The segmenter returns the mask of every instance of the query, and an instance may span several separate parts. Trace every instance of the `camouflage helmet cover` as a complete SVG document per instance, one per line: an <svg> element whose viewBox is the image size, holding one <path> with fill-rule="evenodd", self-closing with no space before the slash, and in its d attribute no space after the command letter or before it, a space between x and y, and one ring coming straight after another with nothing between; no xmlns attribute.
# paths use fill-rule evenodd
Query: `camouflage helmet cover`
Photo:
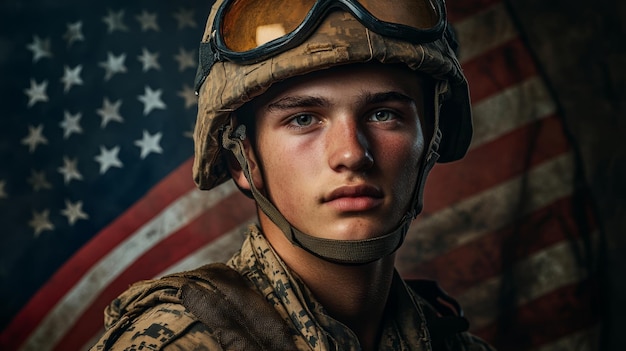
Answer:
<svg viewBox="0 0 626 351"><path fill-rule="evenodd" d="M381 36L369 30L347 12L331 12L320 24L312 35L300 45L261 62L243 65L227 61L215 63L199 90L198 113L194 132L195 154L193 169L194 181L200 189L208 190L224 182L230 177L225 160L222 156L221 133L223 126L229 124L231 114L245 103L262 94L273 84L292 77L343 64L371 62L392 63L402 63L435 79L448 82L447 99L442 103L439 118L439 128L443 135L438 151L440 155L439 162L453 161L463 157L471 141L472 129L471 112L467 82L462 72L458 61L445 36L431 43L416 44ZM214 4L208 19L202 41L209 42L214 31L212 27L217 10L225 0L219 0Z"/></svg>

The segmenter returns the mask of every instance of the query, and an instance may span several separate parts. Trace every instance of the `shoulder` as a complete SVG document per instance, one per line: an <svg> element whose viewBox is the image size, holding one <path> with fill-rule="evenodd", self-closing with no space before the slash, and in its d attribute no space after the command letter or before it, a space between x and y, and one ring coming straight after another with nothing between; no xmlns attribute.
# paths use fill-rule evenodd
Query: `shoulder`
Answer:
<svg viewBox="0 0 626 351"><path fill-rule="evenodd" d="M197 270L173 275L159 279L139 282L133 285L112 302L105 310L105 333L98 342L91 350L222 350L214 340L213 331L195 317L184 305L182 299L182 287L191 282L201 283L206 267Z"/></svg>
<svg viewBox="0 0 626 351"><path fill-rule="evenodd" d="M193 315L187 312L183 305L172 303L161 303L146 309L142 312L133 317L126 315L117 321L91 350L112 350L116 351L145 350L221 350L214 340L213 333L203 324L198 322Z"/></svg>
<svg viewBox="0 0 626 351"><path fill-rule="evenodd" d="M435 281L427 280L407 280L406 283L411 289L416 299L422 304L433 346L433 350L452 350L475 351L495 351L495 349L483 340L476 336L468 332L469 328L469 322L465 317L462 308L458 302L444 291Z"/></svg>

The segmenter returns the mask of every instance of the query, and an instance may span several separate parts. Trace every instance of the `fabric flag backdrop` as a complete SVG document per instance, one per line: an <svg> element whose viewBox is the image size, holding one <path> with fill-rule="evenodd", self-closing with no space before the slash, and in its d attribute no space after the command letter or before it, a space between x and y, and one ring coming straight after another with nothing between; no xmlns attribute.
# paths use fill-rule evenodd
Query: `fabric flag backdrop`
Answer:
<svg viewBox="0 0 626 351"><path fill-rule="evenodd" d="M91 3L75 1L61 3L6 1L0 4L0 164L0 302L1 323L0 350L86 350L102 332L103 308L132 282L227 259L238 246L244 229L254 218L254 207L230 182L211 192L196 191L191 179L192 131L197 106L192 88L197 60L197 48L211 3L187 0ZM497 0L459 0L447 5L461 44L461 61L470 82L475 118L475 138L466 160L436 167L429 178L425 211L414 224L398 257L398 268L404 276L433 278L462 303L474 331L504 350L557 350L592 349L600 327L600 316L590 303L597 295L596 260L598 229L586 204L585 187L578 182L575 148L567 140L560 115L505 5Z"/></svg>

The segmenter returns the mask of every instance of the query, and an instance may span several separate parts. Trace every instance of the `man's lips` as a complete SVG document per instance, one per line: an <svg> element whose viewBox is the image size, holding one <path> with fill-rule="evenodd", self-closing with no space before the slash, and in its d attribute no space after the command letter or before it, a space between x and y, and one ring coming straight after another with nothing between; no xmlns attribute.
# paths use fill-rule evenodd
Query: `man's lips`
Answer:
<svg viewBox="0 0 626 351"><path fill-rule="evenodd" d="M358 185L354 186L344 186L337 188L330 193L324 197L323 201L326 202L332 201L341 198L370 197L375 198L382 198L383 196L382 192L376 187L368 185Z"/></svg>
<svg viewBox="0 0 626 351"><path fill-rule="evenodd" d="M329 204L337 209L341 211L365 211L373 208L382 203L383 195L382 191L376 187L368 185L357 185L355 186L343 186L335 189L323 198L323 202Z"/></svg>

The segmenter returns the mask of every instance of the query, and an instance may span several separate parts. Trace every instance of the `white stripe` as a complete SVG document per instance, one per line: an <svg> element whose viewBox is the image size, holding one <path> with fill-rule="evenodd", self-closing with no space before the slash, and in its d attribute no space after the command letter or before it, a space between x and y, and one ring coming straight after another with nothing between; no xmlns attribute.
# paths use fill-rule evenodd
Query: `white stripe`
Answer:
<svg viewBox="0 0 626 351"><path fill-rule="evenodd" d="M397 267L401 273L410 275L420 263L430 260L454 248L505 226L520 217L547 205L571 193L573 188L573 157L568 153L546 162L530 170L527 174L511 179L474 196L454 204L429 216L418 217L410 229L405 242L398 252L397 259ZM518 201L523 200L527 201L522 208L518 208ZM527 189L522 188L526 181Z"/></svg>
<svg viewBox="0 0 626 351"><path fill-rule="evenodd" d="M516 283L516 306L521 306L550 292L583 280L586 276L583 269L577 261L576 255L572 250L574 243L564 240L530 256L516 264L512 273L512 278ZM498 304L501 285L501 275L487 280L468 289L463 294L458 296L458 301L462 305L466 315L474 330L483 328L495 322L500 310ZM582 240L577 240L576 245L583 245ZM594 233L595 243L599 237Z"/></svg>
<svg viewBox="0 0 626 351"><path fill-rule="evenodd" d="M107 286L137 258L171 234L183 227L236 190L234 183L229 182L209 192L205 192L194 189L175 201L137 231L130 236L90 269L72 289L59 301L33 332L20 349L27 351L42 351L52 349L68 331L69 328L87 308L98 295L100 291Z"/></svg>
<svg viewBox="0 0 626 351"><path fill-rule="evenodd" d="M543 81L536 75L518 84L502 91L473 105L474 132L471 149L493 140L524 125L555 113L556 105L547 90Z"/></svg>
<svg viewBox="0 0 626 351"><path fill-rule="evenodd" d="M222 235L215 240L197 250L156 276L161 277L165 275L194 269L211 262L227 262L235 252L240 249L243 240L248 226L254 222L257 216L255 216L236 228Z"/></svg>
<svg viewBox="0 0 626 351"><path fill-rule="evenodd" d="M590 351L597 350L600 343L600 327L593 327L586 330L570 334L551 343L535 349L534 351Z"/></svg>
<svg viewBox="0 0 626 351"><path fill-rule="evenodd" d="M503 3L498 3L479 13L461 21L454 23L454 28L457 33L457 37L460 44L459 58L462 63L470 60L518 36L517 31Z"/></svg>

